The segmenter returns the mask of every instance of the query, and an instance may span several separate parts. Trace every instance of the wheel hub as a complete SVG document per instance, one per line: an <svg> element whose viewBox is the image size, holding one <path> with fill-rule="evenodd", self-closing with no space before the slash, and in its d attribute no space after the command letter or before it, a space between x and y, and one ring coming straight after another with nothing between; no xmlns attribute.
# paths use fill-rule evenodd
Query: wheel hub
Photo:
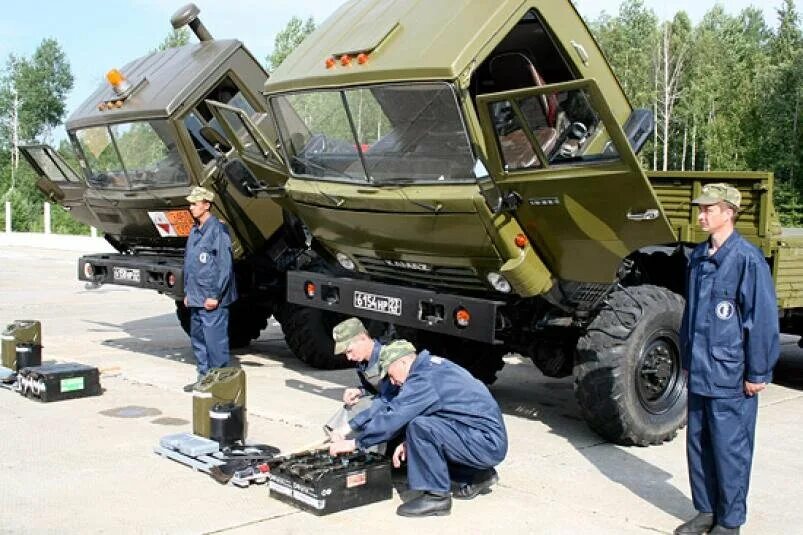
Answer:
<svg viewBox="0 0 803 535"><path fill-rule="evenodd" d="M637 390L639 398L643 406L649 411L656 414L663 412L672 405L680 370L679 352L675 341L664 333L656 333L644 347L639 358L636 373Z"/></svg>

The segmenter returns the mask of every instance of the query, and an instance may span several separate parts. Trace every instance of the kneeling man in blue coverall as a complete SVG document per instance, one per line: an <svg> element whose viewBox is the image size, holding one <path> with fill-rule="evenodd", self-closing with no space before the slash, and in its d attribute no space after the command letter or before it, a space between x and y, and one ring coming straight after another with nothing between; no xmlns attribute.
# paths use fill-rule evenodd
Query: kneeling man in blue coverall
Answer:
<svg viewBox="0 0 803 535"><path fill-rule="evenodd" d="M418 354L412 344L404 340L397 340L381 348L379 359L382 376L388 375L392 383L400 387L399 394L390 401L374 400L379 405L368 421L349 422L356 434L356 439L335 441L330 447L330 454L335 455L385 442L401 431L405 431L405 441L396 448L392 463L397 467L406 459L409 488L422 492L420 496L400 506L396 511L399 515L412 517L449 514L451 507L450 474L461 473L460 480L466 482L454 491L454 498L470 499L487 492L499 480L494 467L504 459L508 447L506 431L500 408L486 387L463 368L447 360L424 351Z"/></svg>

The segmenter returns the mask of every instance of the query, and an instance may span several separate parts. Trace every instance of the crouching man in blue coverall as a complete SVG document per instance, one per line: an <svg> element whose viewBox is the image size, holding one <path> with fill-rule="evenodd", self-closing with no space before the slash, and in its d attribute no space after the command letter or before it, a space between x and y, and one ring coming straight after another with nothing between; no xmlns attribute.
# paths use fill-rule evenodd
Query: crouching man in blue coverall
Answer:
<svg viewBox="0 0 803 535"><path fill-rule="evenodd" d="M733 229L742 197L738 190L725 184L712 184L703 188L702 195L693 201L699 208L698 223L711 237L694 249L690 258L687 285L687 302L680 333L683 352L683 368L688 374L688 415L687 446L688 464L693 503L699 514L675 530L675 534L736 534L746 519L746 504L753 451L759 392L771 381L771 373L779 355L779 330L776 297L773 282L763 254Z"/></svg>
<svg viewBox="0 0 803 535"><path fill-rule="evenodd" d="M395 449L392 463L397 467L406 459L409 488L421 492L420 496L398 507L397 514L412 517L449 514L451 507L450 484L450 469L474 473L473 484L460 486L453 495L460 499L470 499L487 492L499 480L494 467L503 460L507 452L507 435L500 408L486 387L458 365L424 351L417 355L414 346L405 340L397 340L381 348L379 359L381 374L389 376L392 383L400 387L399 394L389 402L374 401L382 404L369 420L360 424L352 420L351 426L357 433L356 439L333 442L329 451L333 455L371 446L386 441L404 429L406 440Z"/></svg>
<svg viewBox="0 0 803 535"><path fill-rule="evenodd" d="M398 394L398 387L392 384L388 378L380 375L379 356L382 345L379 341L371 337L360 320L353 317L340 323L333 328L334 350L335 355L344 354L348 361L356 363L356 371L360 386L345 389L343 396L344 408L337 412L323 428L333 440L343 439L353 432L347 423L359 413L361 421L370 419L372 409L379 407L379 403L372 403L377 399L387 402Z"/></svg>
<svg viewBox="0 0 803 535"><path fill-rule="evenodd" d="M185 251L183 276L185 297L184 304L190 309L190 337L197 368L197 381L184 386L184 391L191 392L210 369L228 366L230 358L228 333L229 305L238 299L233 268L231 239L226 228L210 211L215 194L203 187L195 187L186 198L190 203L189 209L196 222L189 235Z"/></svg>

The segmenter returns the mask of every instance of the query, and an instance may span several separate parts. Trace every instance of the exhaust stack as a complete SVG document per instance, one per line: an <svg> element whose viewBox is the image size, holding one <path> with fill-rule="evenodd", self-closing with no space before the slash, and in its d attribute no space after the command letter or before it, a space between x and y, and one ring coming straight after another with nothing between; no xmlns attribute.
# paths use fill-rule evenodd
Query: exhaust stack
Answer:
<svg viewBox="0 0 803 535"><path fill-rule="evenodd" d="M213 40L212 36L203 24L198 17L200 10L194 3L189 3L182 7L174 13L170 20L173 28L177 30L188 24L190 28L200 41L208 41Z"/></svg>

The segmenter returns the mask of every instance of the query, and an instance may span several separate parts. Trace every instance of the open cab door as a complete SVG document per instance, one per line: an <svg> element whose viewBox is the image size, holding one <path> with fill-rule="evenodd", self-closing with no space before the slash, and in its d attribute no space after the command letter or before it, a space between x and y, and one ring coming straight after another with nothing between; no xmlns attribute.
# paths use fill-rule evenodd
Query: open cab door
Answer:
<svg viewBox="0 0 803 535"><path fill-rule="evenodd" d="M246 112L239 108L206 99L206 103L225 132L227 138L247 167L234 176L227 170L228 177L241 193L251 197L264 196L275 198L285 197L284 185L288 177L286 166L283 159L272 142L267 139L261 124L270 120L269 114L262 113L256 119L256 124Z"/></svg>
<svg viewBox="0 0 803 535"><path fill-rule="evenodd" d="M34 145L24 145L18 147L24 157L39 177L36 183L37 188L42 192L48 201L58 204L70 211L72 216L79 221L91 226L97 226L96 219L89 210L84 199L86 185L84 181L67 163L58 152L48 145L36 144Z"/></svg>
<svg viewBox="0 0 803 535"><path fill-rule="evenodd" d="M477 105L487 149L489 171L503 194L519 200L510 207L545 262L561 280L608 283L613 281L624 257L644 246L676 242L675 234L621 127L608 106L594 80L585 79L477 96Z"/></svg>

